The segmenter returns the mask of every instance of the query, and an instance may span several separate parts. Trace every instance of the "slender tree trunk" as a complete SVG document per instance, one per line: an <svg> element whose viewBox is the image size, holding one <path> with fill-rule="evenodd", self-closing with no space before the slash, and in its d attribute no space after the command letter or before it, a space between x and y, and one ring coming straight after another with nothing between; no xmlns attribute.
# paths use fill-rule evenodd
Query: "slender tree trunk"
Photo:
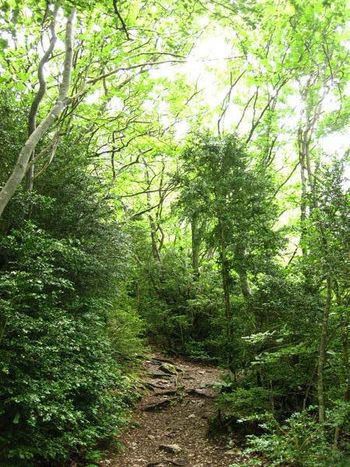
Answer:
<svg viewBox="0 0 350 467"><path fill-rule="evenodd" d="M240 286L242 291L242 293L245 299L248 300L252 297L252 293L250 288L248 280L247 271L245 270L241 270L243 271L239 271Z"/></svg>
<svg viewBox="0 0 350 467"><path fill-rule="evenodd" d="M56 44L57 38L55 31L55 26L58 9L58 5L56 5L53 13L53 17L51 22L50 27L51 36L49 45L46 51L41 59L39 63L38 70L38 74L39 88L37 93L34 98L29 112L28 123L28 137L35 131L36 127L36 119L39 107L40 104L46 93L46 83L44 75L44 69L45 65L49 60L54 49ZM32 163L29 168L27 175L27 187L30 192L33 188L35 171L35 165L36 164ZM33 151L30 160L33 160L35 157L35 151Z"/></svg>
<svg viewBox="0 0 350 467"><path fill-rule="evenodd" d="M235 247L235 257L237 264L236 269L238 273L241 290L244 297L247 301L251 298L252 294L249 283L247 271L245 265L245 247L241 244L237 244Z"/></svg>
<svg viewBox="0 0 350 467"><path fill-rule="evenodd" d="M349 374L350 370L349 359L349 341L348 330L349 322L345 330L344 328L344 333L342 341L343 353L343 375L345 383L345 388L343 398L344 402L350 402L350 381ZM339 423L335 428L334 439L334 445L333 443L334 449L338 447L339 438L341 430L343 423ZM347 321L348 323L348 318Z"/></svg>
<svg viewBox="0 0 350 467"><path fill-rule="evenodd" d="M225 315L227 320L228 330L229 330L228 334L231 334L231 327L232 313L230 295L230 278L229 269L227 261L224 250L222 250L221 255L221 271L224 297Z"/></svg>
<svg viewBox="0 0 350 467"><path fill-rule="evenodd" d="M75 13L74 9L67 20L66 30L65 51L65 56L63 74L58 97L53 107L42 121L30 135L21 150L12 173L5 184L0 193L0 217L22 181L30 167L29 163L30 159L40 140L46 133L53 123L60 115L66 105L66 103L69 87L72 64L73 48L73 24Z"/></svg>
<svg viewBox="0 0 350 467"><path fill-rule="evenodd" d="M328 333L329 315L331 307L332 291L332 281L329 273L327 277L326 294L326 300L324 308L321 329L318 360L317 381L318 402L319 408L319 422L324 425L325 419L325 400L324 377L324 370L326 362L326 354Z"/></svg>
<svg viewBox="0 0 350 467"><path fill-rule="evenodd" d="M200 246L201 238L200 231L198 223L198 214L196 213L192 215L191 223L192 257L192 266L195 276L199 277L199 260Z"/></svg>
<svg viewBox="0 0 350 467"><path fill-rule="evenodd" d="M156 226L154 221L151 215L149 215L150 232L151 236L152 251L152 255L159 263L161 260L160 254L159 252L157 243Z"/></svg>
<svg viewBox="0 0 350 467"><path fill-rule="evenodd" d="M301 248L303 256L307 256L307 249L304 243L304 239L306 231L306 227L305 223L307 218L307 180L305 164L306 162L306 150L307 150L304 132L299 127L298 134L298 147L301 183L300 213L301 233Z"/></svg>
<svg viewBox="0 0 350 467"><path fill-rule="evenodd" d="M160 253L158 248L157 235L157 226L151 214L149 212L148 216L150 228L150 232L152 249L152 254L153 258L159 262L161 261ZM149 187L147 191L146 194L147 204L147 208L150 209L152 205L151 200L151 194L149 193ZM150 187L151 185L149 174L148 172L146 162L145 165L145 174L146 178L147 186Z"/></svg>
<svg viewBox="0 0 350 467"><path fill-rule="evenodd" d="M224 234L223 227L221 219L219 222L220 236L220 253L221 273L223 289L223 293L225 314L227 325L227 332L228 336L232 336L232 312L230 294L230 270L226 252L226 246L224 238Z"/></svg>
<svg viewBox="0 0 350 467"><path fill-rule="evenodd" d="M343 379L345 384L344 393L343 397L344 401L348 403L350 400L350 371L349 348L349 317L347 311L343 315L341 332L342 332L341 338L342 346L343 367L342 371L343 375ZM336 427L334 437L334 448L338 447L339 438L341 429L343 424L339 423ZM337 305L340 306L342 305L342 300L339 291L338 284L335 289L337 298Z"/></svg>

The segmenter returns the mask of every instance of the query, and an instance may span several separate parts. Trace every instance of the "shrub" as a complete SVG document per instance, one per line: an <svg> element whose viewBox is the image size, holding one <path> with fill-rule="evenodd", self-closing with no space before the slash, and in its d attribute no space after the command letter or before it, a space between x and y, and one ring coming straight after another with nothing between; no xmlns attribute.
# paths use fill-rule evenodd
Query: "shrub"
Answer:
<svg viewBox="0 0 350 467"><path fill-rule="evenodd" d="M349 465L341 454L333 448L327 437L327 432L309 412L296 412L282 424L277 421L271 413L265 415L265 421L259 425L265 430L265 433L259 436L252 435L248 436L248 446L243 454L247 458L246 465L268 465L272 467L283 466L303 467L342 466ZM263 461L253 456L257 454L262 455ZM239 464L233 464L232 467Z"/></svg>
<svg viewBox="0 0 350 467"><path fill-rule="evenodd" d="M81 455L102 439L110 438L125 422L125 396L127 392L127 384L111 355L112 351L105 331L106 305L96 297L81 297L70 277L73 270L88 277L86 269L97 265L93 258L69 241L55 239L28 222L21 230L16 230L1 240L1 246L9 259L7 271L3 273L0 287L1 327L3 332L0 344L1 377L0 394L0 423L2 427L0 438L1 464L32 466L45 461L52 465L61 463L74 453Z"/></svg>

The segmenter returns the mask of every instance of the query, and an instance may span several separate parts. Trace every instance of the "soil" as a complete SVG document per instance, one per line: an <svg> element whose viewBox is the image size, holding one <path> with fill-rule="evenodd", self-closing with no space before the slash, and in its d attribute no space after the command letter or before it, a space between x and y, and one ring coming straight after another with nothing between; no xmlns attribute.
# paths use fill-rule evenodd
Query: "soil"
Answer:
<svg viewBox="0 0 350 467"><path fill-rule="evenodd" d="M238 448L227 445L227 437L215 438L209 436L210 422L217 414L214 400L218 390L215 385L219 382L223 375L223 371L215 367L179 359L168 360L161 355L154 355L143 364L143 384L146 389L144 396L135 409L132 420L127 431L119 438L124 448L121 453L113 456L101 463L102 467L161 467L176 466L199 467L228 467L235 462L244 465Z"/></svg>

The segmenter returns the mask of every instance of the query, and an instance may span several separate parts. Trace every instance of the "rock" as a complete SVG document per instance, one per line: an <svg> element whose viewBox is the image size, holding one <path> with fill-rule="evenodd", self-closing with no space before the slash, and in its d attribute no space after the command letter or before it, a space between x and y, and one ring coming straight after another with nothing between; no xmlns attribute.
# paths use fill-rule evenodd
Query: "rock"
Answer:
<svg viewBox="0 0 350 467"><path fill-rule="evenodd" d="M190 414L187 418L189 419L196 418L196 415L194 414Z"/></svg>
<svg viewBox="0 0 350 467"><path fill-rule="evenodd" d="M235 448L225 451L225 455L233 455L237 456L241 454L243 452L238 448Z"/></svg>
<svg viewBox="0 0 350 467"><path fill-rule="evenodd" d="M215 393L212 390L204 388L193 388L188 391L189 394L198 396L202 397L213 398L215 397Z"/></svg>
<svg viewBox="0 0 350 467"><path fill-rule="evenodd" d="M181 452L182 450L180 446L176 444L168 445L163 445L163 444L159 446L159 449L166 452L173 454L177 454Z"/></svg>
<svg viewBox="0 0 350 467"><path fill-rule="evenodd" d="M164 371L156 370L151 372L150 373L151 377L154 378L170 378L172 374L166 373Z"/></svg>
<svg viewBox="0 0 350 467"><path fill-rule="evenodd" d="M173 365L169 363L165 362L161 364L159 368L161 371L166 373L170 375L176 375L177 373L177 368Z"/></svg>
<svg viewBox="0 0 350 467"><path fill-rule="evenodd" d="M160 400L154 401L152 401L142 407L142 410L147 411L156 411L163 410L168 407L172 403L170 402L176 401L176 398L169 398Z"/></svg>
<svg viewBox="0 0 350 467"><path fill-rule="evenodd" d="M173 465L178 466L184 466L188 465L187 461L184 459L183 459L177 458L179 459L174 459L170 461Z"/></svg>
<svg viewBox="0 0 350 467"><path fill-rule="evenodd" d="M154 381L149 381L146 383L147 388L154 390L157 389L167 389L171 387L171 383L167 380L166 381L162 380L158 380Z"/></svg>
<svg viewBox="0 0 350 467"><path fill-rule="evenodd" d="M150 462L146 464L146 467L168 467L169 465L180 466L184 466L188 465L186 460L184 459L165 459L162 461L156 461Z"/></svg>
<svg viewBox="0 0 350 467"><path fill-rule="evenodd" d="M177 390L175 389L170 390L156 391L154 394L154 396L165 396L169 395L172 396L177 394Z"/></svg>

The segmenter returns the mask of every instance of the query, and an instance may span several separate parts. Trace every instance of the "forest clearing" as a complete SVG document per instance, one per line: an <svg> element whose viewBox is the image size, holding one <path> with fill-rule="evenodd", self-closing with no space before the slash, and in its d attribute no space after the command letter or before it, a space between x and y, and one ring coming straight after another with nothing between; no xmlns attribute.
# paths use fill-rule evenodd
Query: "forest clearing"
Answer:
<svg viewBox="0 0 350 467"><path fill-rule="evenodd" d="M1 0L0 5L0 467L238 467L349 467L350 461L350 6L348 0Z"/></svg>

